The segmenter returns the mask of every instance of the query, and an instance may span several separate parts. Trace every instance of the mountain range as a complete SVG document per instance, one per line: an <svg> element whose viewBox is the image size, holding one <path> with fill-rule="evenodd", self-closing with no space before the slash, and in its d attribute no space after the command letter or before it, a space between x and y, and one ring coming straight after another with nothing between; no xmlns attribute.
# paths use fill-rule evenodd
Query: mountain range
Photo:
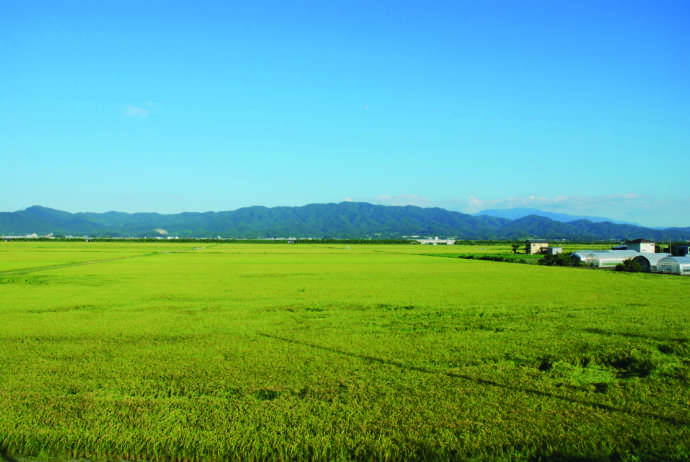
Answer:
<svg viewBox="0 0 690 462"><path fill-rule="evenodd" d="M587 220L595 223L608 222L616 224L627 224L629 225L642 226L637 223L635 223L602 217L581 215L574 215L562 213L552 212L542 210L533 208L511 208L507 209L487 209L481 211L474 215L483 216L490 216L503 218L507 218L513 220L533 215L545 217L555 221L566 222L581 220Z"/></svg>
<svg viewBox="0 0 690 462"><path fill-rule="evenodd" d="M95 237L149 237L167 235L184 237L265 238L271 237L354 238L401 238L405 236L439 236L463 239L514 239L537 238L582 241L645 238L657 241L690 239L690 227L680 228L654 229L634 225L592 221L584 219L562 222L536 215L529 215L514 219L484 215L476 216L438 208L424 208L413 206L388 206L357 202L343 202L292 207L246 207L232 211L210 212L187 212L174 214L109 212L101 213L73 213L37 206L14 212L0 212L0 235L22 235L30 233L64 235L87 235Z"/></svg>

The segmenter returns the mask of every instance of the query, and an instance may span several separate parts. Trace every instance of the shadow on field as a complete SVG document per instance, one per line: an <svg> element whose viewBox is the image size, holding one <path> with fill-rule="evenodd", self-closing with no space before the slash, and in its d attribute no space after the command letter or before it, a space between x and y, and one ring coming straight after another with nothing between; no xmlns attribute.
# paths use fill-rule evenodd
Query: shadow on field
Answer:
<svg viewBox="0 0 690 462"><path fill-rule="evenodd" d="M689 425L690 421L683 420L653 413L633 411L604 404L572 398L530 388L510 386L494 381L452 372L435 370L423 367L405 364L398 361L344 351L330 347L264 333L257 334L267 338L304 346L350 357L396 367L407 370L431 374L437 374L473 382L477 384L518 391L528 394L555 399L575 404L585 405L598 409L632 416L650 418L668 423L675 426L684 426Z"/></svg>
<svg viewBox="0 0 690 462"><path fill-rule="evenodd" d="M587 333L602 335L607 336L622 336L622 337L639 339L648 340L673 342L682 343L686 343L690 340L688 338L680 337L667 337L651 335L633 333L629 332L622 332L608 331L603 329L597 328L585 328L580 330Z"/></svg>

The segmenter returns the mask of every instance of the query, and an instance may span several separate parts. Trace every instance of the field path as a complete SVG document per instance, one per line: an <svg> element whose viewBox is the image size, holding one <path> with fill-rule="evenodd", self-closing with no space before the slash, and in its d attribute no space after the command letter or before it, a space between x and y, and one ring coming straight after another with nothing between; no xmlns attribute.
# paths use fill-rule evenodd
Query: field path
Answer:
<svg viewBox="0 0 690 462"><path fill-rule="evenodd" d="M102 263L107 263L115 261L146 257L154 256L163 254L184 252L185 251L163 251L151 252L143 254L132 255L102 259L91 260L51 265L47 265L23 268L0 271L0 276L12 276L23 275L35 272L52 270L78 266L88 265Z"/></svg>

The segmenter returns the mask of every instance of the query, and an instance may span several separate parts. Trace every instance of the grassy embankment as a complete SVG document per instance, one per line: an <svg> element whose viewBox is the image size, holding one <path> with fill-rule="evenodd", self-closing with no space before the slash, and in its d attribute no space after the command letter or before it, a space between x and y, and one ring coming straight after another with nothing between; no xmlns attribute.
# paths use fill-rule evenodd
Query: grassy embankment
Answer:
<svg viewBox="0 0 690 462"><path fill-rule="evenodd" d="M559 460L565 456L686 460L690 453L690 314L687 299L690 278L519 265L423 256L468 251L462 248L413 246L185 244L0 242L0 454L65 457L149 459L432 459L451 458Z"/></svg>

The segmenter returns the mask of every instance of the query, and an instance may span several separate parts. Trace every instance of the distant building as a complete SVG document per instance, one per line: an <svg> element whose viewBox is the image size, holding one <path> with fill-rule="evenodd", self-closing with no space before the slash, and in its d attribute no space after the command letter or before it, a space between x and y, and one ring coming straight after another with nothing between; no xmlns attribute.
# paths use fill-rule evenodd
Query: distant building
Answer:
<svg viewBox="0 0 690 462"><path fill-rule="evenodd" d="M295 244L297 240L296 238L288 238L287 240L288 244Z"/></svg>
<svg viewBox="0 0 690 462"><path fill-rule="evenodd" d="M673 256L680 256L678 257L688 256L690 245L688 244L673 244L671 247L671 252Z"/></svg>
<svg viewBox="0 0 690 462"><path fill-rule="evenodd" d="M439 239L437 235L434 239L420 239L416 240L421 244L426 245L454 245L456 241L455 239Z"/></svg>
<svg viewBox="0 0 690 462"><path fill-rule="evenodd" d="M525 243L525 248L526 254L534 255L535 254L545 253L547 248L549 247L549 243L545 241L537 240L527 240Z"/></svg>
<svg viewBox="0 0 690 462"><path fill-rule="evenodd" d="M547 247L546 249L546 253L550 255L553 255L562 254L562 248L560 247Z"/></svg>
<svg viewBox="0 0 690 462"><path fill-rule="evenodd" d="M629 240L625 242L626 250L633 250L637 252L644 253L655 253L655 242L644 239L636 239L634 240Z"/></svg>

